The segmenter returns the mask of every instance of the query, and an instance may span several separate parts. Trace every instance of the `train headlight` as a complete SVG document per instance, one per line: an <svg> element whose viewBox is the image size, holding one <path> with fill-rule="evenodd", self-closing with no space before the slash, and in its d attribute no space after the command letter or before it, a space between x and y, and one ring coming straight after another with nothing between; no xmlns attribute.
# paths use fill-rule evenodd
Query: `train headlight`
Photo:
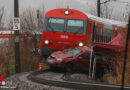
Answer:
<svg viewBox="0 0 130 90"><path fill-rule="evenodd" d="M79 46L83 46L83 43L81 42L80 41Z"/></svg>
<svg viewBox="0 0 130 90"><path fill-rule="evenodd" d="M44 42L45 44L49 44L49 40L45 40Z"/></svg>
<svg viewBox="0 0 130 90"><path fill-rule="evenodd" d="M67 9L64 13L65 15L69 15L69 11Z"/></svg>

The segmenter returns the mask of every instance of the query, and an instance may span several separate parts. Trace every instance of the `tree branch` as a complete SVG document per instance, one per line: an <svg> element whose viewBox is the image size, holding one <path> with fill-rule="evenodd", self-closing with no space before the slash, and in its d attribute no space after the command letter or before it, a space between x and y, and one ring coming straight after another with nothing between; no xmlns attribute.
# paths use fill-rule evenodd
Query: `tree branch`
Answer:
<svg viewBox="0 0 130 90"><path fill-rule="evenodd" d="M125 2L116 0L107 0L99 4L105 4L111 1L118 1L118 3L125 3L130 4L129 2Z"/></svg>
<svg viewBox="0 0 130 90"><path fill-rule="evenodd" d="M116 0L107 0L101 3L99 4L105 4L111 1L118 1Z"/></svg>
<svg viewBox="0 0 130 90"><path fill-rule="evenodd" d="M104 4L111 1L112 0L108 0L106 1L99 4Z"/></svg>

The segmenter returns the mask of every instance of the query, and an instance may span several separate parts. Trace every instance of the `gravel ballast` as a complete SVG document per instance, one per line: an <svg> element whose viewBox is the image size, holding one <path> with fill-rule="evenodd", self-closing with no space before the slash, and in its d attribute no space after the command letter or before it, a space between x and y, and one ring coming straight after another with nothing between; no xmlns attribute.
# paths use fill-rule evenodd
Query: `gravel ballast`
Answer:
<svg viewBox="0 0 130 90"><path fill-rule="evenodd" d="M2 90L73 90L75 89L70 89L66 88L53 86L49 85L45 85L33 82L27 79L27 76L30 74L28 73L25 72L25 73L16 74L7 78L5 81L6 81L7 85L3 86L0 86L4 89Z"/></svg>

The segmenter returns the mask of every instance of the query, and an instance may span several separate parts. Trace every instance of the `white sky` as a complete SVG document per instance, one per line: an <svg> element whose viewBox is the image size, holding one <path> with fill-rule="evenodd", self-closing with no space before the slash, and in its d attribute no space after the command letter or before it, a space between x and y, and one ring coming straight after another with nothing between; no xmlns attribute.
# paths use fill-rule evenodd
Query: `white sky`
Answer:
<svg viewBox="0 0 130 90"><path fill-rule="evenodd" d="M19 2L20 12L27 8L33 8L37 9L42 7L43 3L44 4L46 9L48 10L53 9L58 7L62 8L60 7L66 7L67 5L71 6L69 7L72 8L80 10L85 10L85 11L90 8L96 7L95 2L96 4L96 0L19 0ZM5 8L5 12L7 16L9 15L13 16L13 8L14 0L0 0L0 8L3 7ZM121 7L125 8L123 7L127 5L126 4L116 3L113 5L119 9L119 6L121 10L122 9ZM130 0L117 0L120 1L125 2L129 2L130 4ZM105 0L101 0L101 2L103 1L107 1ZM89 5L86 5L87 4Z"/></svg>
<svg viewBox="0 0 130 90"><path fill-rule="evenodd" d="M20 12L24 10L25 9L29 8L33 8L37 9L42 8L43 3L44 4L46 9L48 10L53 9L59 7L67 7L65 6L70 5L70 7L77 9L83 9L84 6L80 3L80 4L75 0L19 0L19 2ZM13 6L14 8L13 3L14 5L14 0L0 0L0 8L3 7L5 8L5 12L8 16L9 13L9 15L13 15Z"/></svg>
<svg viewBox="0 0 130 90"><path fill-rule="evenodd" d="M19 11L20 13L24 10L28 8L39 9L43 7L43 5L45 5L45 9L48 10L56 8L66 8L68 4L70 7L71 8L81 10L85 10L84 4L83 6L82 3L77 2L79 1L73 0L19 0ZM7 23L8 19L9 18L13 18L14 14L14 0L0 0L0 8L4 7L4 13L5 11L4 16L4 21L6 21Z"/></svg>
<svg viewBox="0 0 130 90"><path fill-rule="evenodd" d="M45 9L48 10L56 8L66 8L68 4L71 7L69 8L76 9L84 11L91 12L91 9L96 8L96 0L19 0L20 14L24 9L31 8L37 9L42 8L42 5L45 5ZM14 6L13 3L14 5L14 0L0 0L0 8L3 7L4 7L5 11L4 17L5 15L4 21L7 21L9 17L10 18L13 18L13 13L14 9L13 11ZM116 8L114 12L115 12L115 14L119 15L119 13L117 12L123 11L121 12L125 12L126 8L126 5L127 4L117 3L113 3L115 4L110 3L107 3L111 5L111 4L115 7L113 8ZM130 1L130 0L120 0L118 1L128 2L130 3ZM129 8L126 9L130 9L130 5L129 3L129 7L128 5ZM104 1L106 0L102 0L100 1Z"/></svg>

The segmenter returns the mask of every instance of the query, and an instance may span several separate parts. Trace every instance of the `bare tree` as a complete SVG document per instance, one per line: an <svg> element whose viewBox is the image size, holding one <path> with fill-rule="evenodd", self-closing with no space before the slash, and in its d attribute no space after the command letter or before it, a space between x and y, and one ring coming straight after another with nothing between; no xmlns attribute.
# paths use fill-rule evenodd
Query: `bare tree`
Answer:
<svg viewBox="0 0 130 90"><path fill-rule="evenodd" d="M39 10L39 17L37 17L38 21L37 29L38 28L39 29L43 29L44 27L43 23L44 25L45 13L46 13L44 5L43 6L41 10Z"/></svg>
<svg viewBox="0 0 130 90"><path fill-rule="evenodd" d="M101 12L101 17L103 18L112 19L113 18L112 14L113 16L113 7L111 5L111 7L105 4L106 5L102 5Z"/></svg>
<svg viewBox="0 0 130 90"><path fill-rule="evenodd" d="M8 30L13 30L13 19L11 17L9 20L8 26Z"/></svg>
<svg viewBox="0 0 130 90"><path fill-rule="evenodd" d="M28 30L32 30L30 31L38 29L37 28L37 23L36 10L28 9L26 10L20 15L20 18L21 22L20 20L21 26L21 30L26 30L24 31Z"/></svg>
<svg viewBox="0 0 130 90"><path fill-rule="evenodd" d="M130 3L126 3L126 7L125 10L120 19L123 21L128 21L130 12ZM124 1L124 3L125 3L125 2ZM128 7L129 7L129 8L128 9Z"/></svg>
<svg viewBox="0 0 130 90"><path fill-rule="evenodd" d="M130 8L130 3L128 2L123 2L122 0L122 2L118 0L99 0L101 1L100 4L101 5L100 8L101 9L100 12L100 17L103 18L111 19L123 21L127 21L128 19L128 14L130 13L130 9L129 6ZM125 5L125 8L124 6L123 11L118 10L118 14L115 7L114 9L115 6L110 4L112 3L111 2L115 3L113 2ZM91 10L90 13L96 16L97 14L97 7L94 7L89 10Z"/></svg>
<svg viewBox="0 0 130 90"><path fill-rule="evenodd" d="M102 4L101 7L100 13L100 17L103 18L112 19L113 17L113 9L114 11L113 6L110 7L106 4ZM97 16L97 12L96 7L92 8L91 7L90 13L93 15Z"/></svg>
<svg viewBox="0 0 130 90"><path fill-rule="evenodd" d="M3 24L2 20L4 13L4 8L1 8L0 11L0 29L3 29Z"/></svg>
<svg viewBox="0 0 130 90"><path fill-rule="evenodd" d="M42 10L28 9L23 12L20 16L21 24L21 30L26 31L31 31L41 29L43 28L43 22L45 13L44 6Z"/></svg>

